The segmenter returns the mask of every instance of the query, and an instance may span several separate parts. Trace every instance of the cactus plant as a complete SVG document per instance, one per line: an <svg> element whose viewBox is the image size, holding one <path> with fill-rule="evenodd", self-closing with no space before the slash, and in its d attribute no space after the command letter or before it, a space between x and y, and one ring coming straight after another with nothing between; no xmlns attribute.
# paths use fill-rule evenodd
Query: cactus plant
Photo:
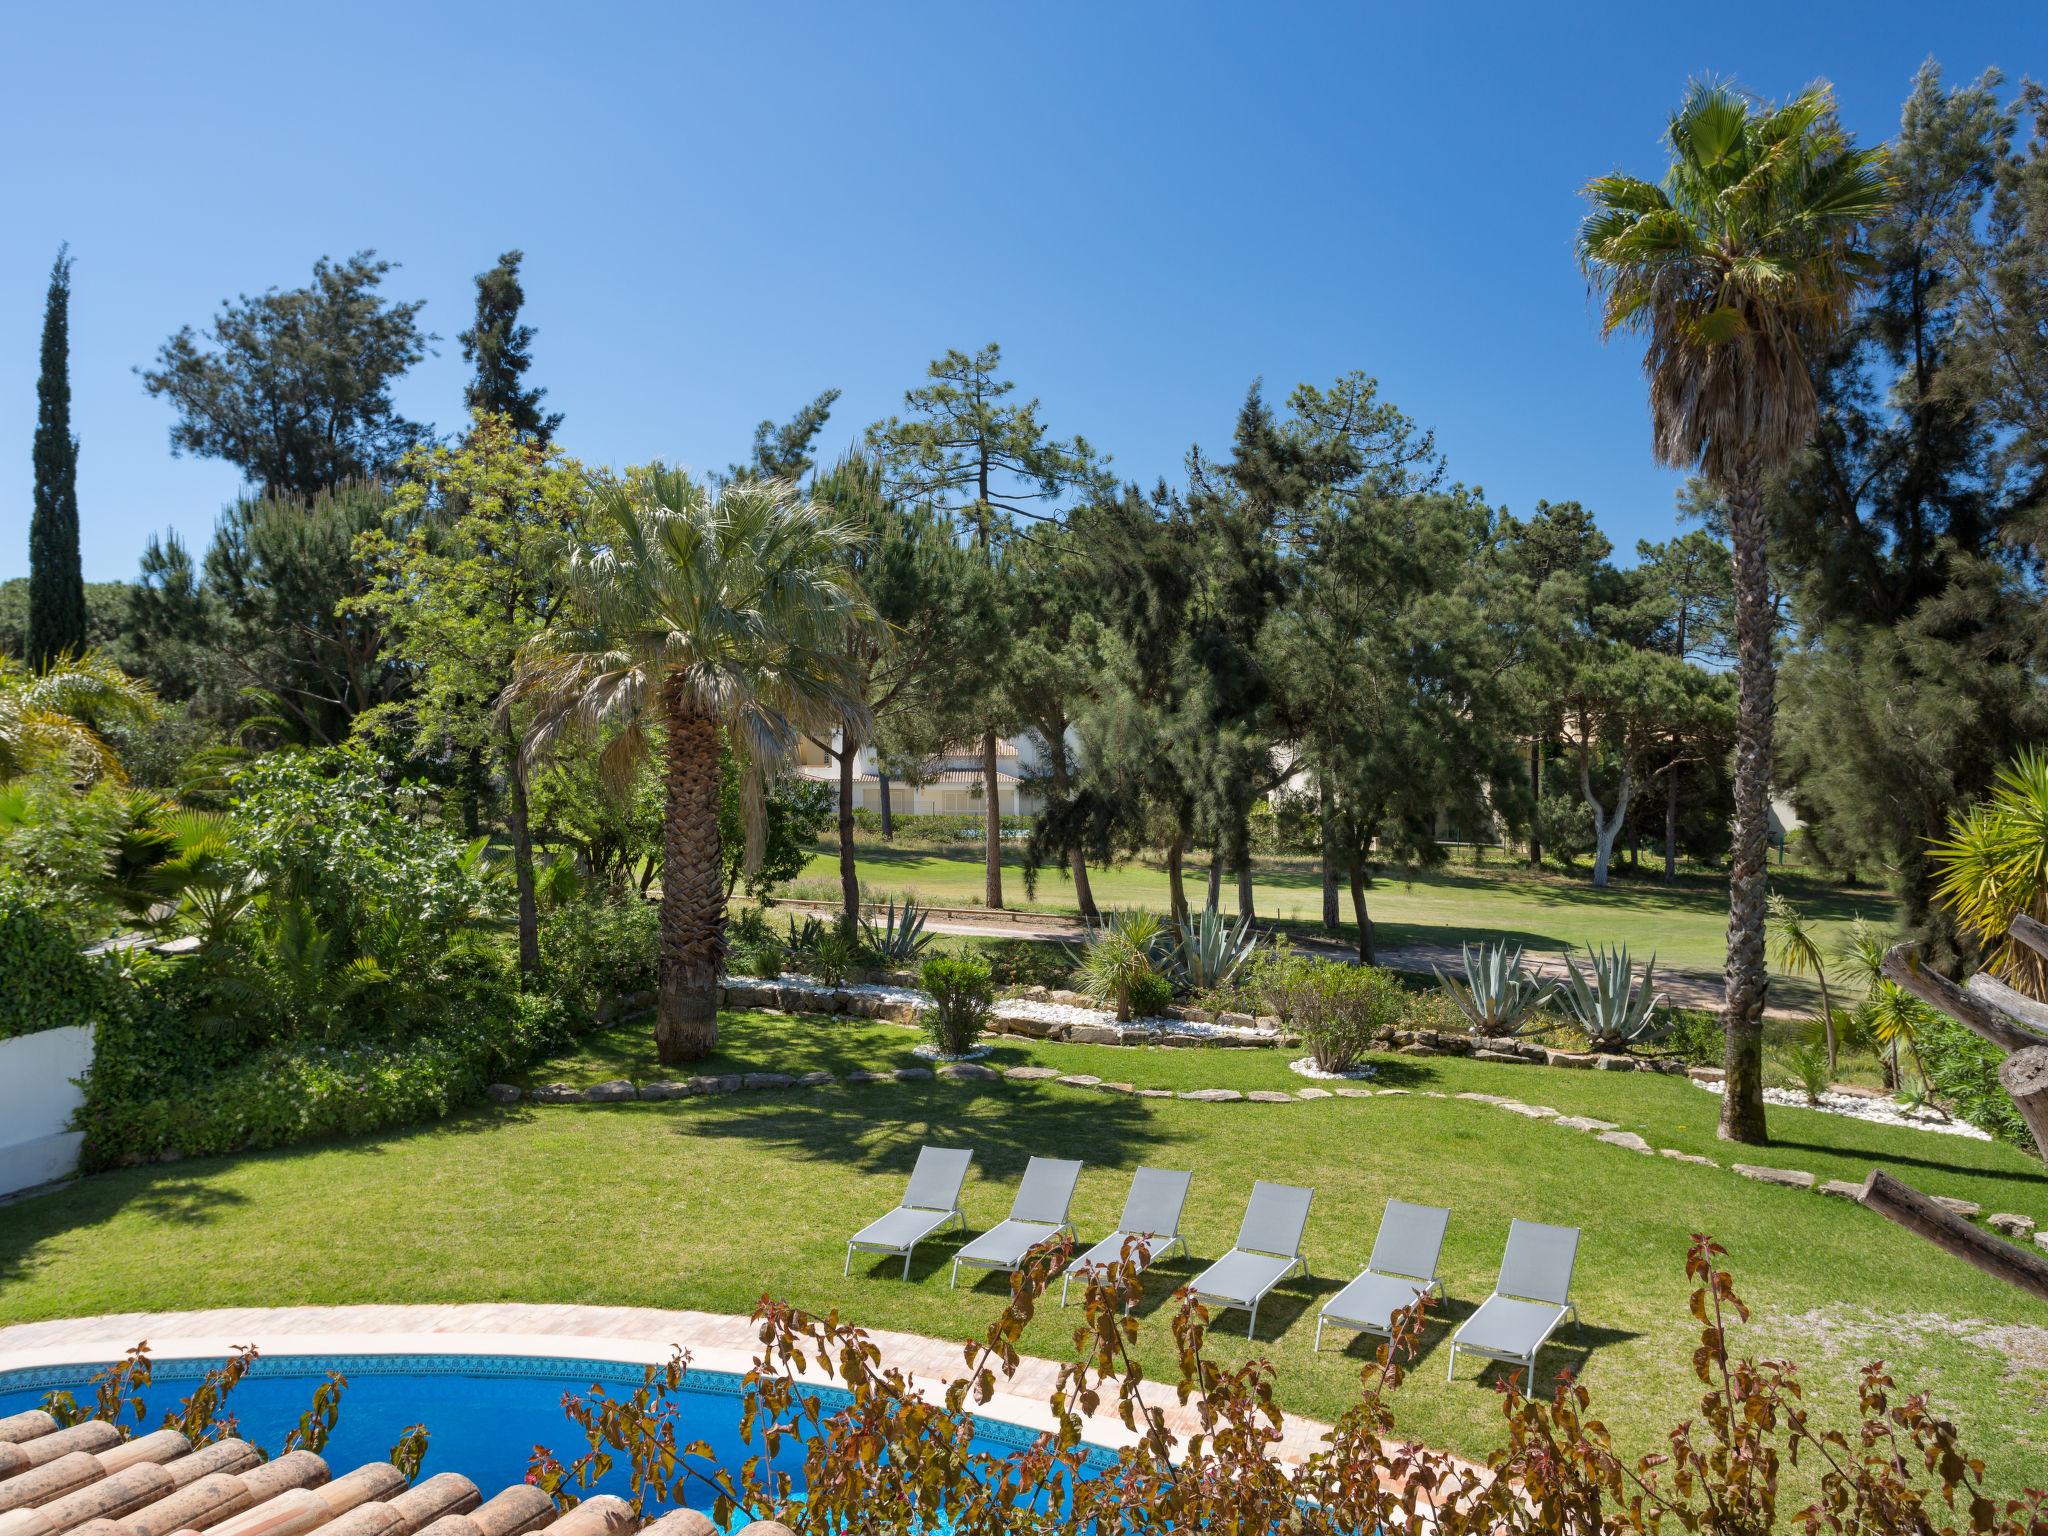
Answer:
<svg viewBox="0 0 2048 1536"><path fill-rule="evenodd" d="M1474 1035L1493 1038L1512 1037L1521 1033L1524 1021L1558 992L1557 984L1537 980L1523 971L1521 947L1509 948L1506 944L1486 943L1476 948L1460 944L1465 984L1461 986L1432 965L1437 980L1469 1022Z"/></svg>
<svg viewBox="0 0 2048 1536"><path fill-rule="evenodd" d="M1639 983L1625 945L1611 951L1602 945L1588 956L1590 979L1582 974L1569 952L1565 957L1568 975L1562 994L1595 1050L1624 1051L1633 1044L1653 1042L1669 1028L1669 1021L1659 1013L1667 999L1652 991L1655 955L1644 965Z"/></svg>
<svg viewBox="0 0 2048 1536"><path fill-rule="evenodd" d="M1211 903L1196 918L1176 923L1176 931L1165 959L1165 968L1179 986L1193 992L1229 984L1256 951L1257 938L1249 918L1240 918L1233 926Z"/></svg>

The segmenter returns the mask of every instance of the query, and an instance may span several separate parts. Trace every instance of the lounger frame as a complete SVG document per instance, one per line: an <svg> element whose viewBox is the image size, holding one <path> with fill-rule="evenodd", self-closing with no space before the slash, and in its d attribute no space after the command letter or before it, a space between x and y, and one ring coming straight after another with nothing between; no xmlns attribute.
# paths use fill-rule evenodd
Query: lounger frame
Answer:
<svg viewBox="0 0 2048 1536"><path fill-rule="evenodd" d="M842 1272L843 1276L850 1275L851 1259L857 1251L903 1257L902 1277L907 1280L915 1247L951 1223L964 1235L966 1224L959 1196L971 1157L971 1151L967 1160L961 1163L951 1206L944 1208L909 1205L909 1188L904 1199L894 1210L918 1213L928 1218L922 1227L900 1245L864 1239L858 1234L848 1240L847 1252ZM916 1174L913 1170L911 1185L915 1186ZM885 1220L892 1211L877 1220Z"/></svg>
<svg viewBox="0 0 2048 1536"><path fill-rule="evenodd" d="M1159 1261L1177 1246L1185 1258L1193 1255L1180 1228L1180 1223L1193 1173L1176 1170L1159 1170L1140 1167L1134 1175L1132 1191L1122 1216L1131 1216L1138 1191L1136 1181L1147 1174L1180 1179L1179 1197L1174 1206L1173 1229L1169 1232L1153 1232L1123 1225L1121 1219L1118 1227L1071 1264L1062 1279L1061 1307L1068 1305L1070 1285L1077 1269L1086 1273L1088 1256L1106 1244L1115 1242L1116 1258L1108 1263L1121 1262L1124 1250L1132 1238L1145 1239L1147 1251L1140 1272Z"/></svg>
<svg viewBox="0 0 2048 1536"><path fill-rule="evenodd" d="M1296 1186L1279 1185L1257 1180L1237 1243L1191 1283L1189 1290L1199 1301L1220 1303L1224 1308L1237 1307L1248 1311L1247 1338L1254 1338L1259 1307L1266 1295L1297 1273L1306 1278L1312 1278L1300 1244L1314 1190ZM1219 1267L1236 1254L1290 1261L1247 1298L1204 1289L1203 1282ZM1261 1197L1272 1200L1298 1195L1304 1196L1289 1252L1247 1241Z"/></svg>
<svg viewBox="0 0 2048 1536"><path fill-rule="evenodd" d="M1016 1272L1034 1248L1064 1232L1074 1234L1074 1229L1068 1216L1082 1164L1078 1161L1033 1157L1013 1202L1011 1214L976 1241L984 1240L1011 1223L1036 1233L1014 1260L962 1252L956 1253L952 1260L950 1286L956 1289L961 1265L985 1272ZM1058 1166L1070 1164L1071 1169L1060 1210L1060 1219L1057 1223L1017 1215L1017 1208L1024 1200L1034 1168L1042 1163Z"/></svg>
<svg viewBox="0 0 2048 1536"><path fill-rule="evenodd" d="M1440 1264L1442 1235L1450 1213L1442 1208L1416 1206L1408 1202L1390 1201L1382 1217L1382 1227L1397 1204L1417 1213L1442 1213L1446 1221L1437 1228L1435 1244L1427 1274L1409 1273L1390 1264L1384 1268L1375 1268L1372 1261L1378 1258L1378 1242L1368 1265L1351 1284L1369 1274L1414 1286L1417 1292L1417 1301L1426 1301L1433 1293L1439 1301L1448 1300L1448 1292L1437 1271ZM1332 1311L1339 1298L1334 1296L1319 1313L1312 1351L1319 1352L1325 1326L1331 1323L1358 1333L1367 1333L1382 1337L1391 1337L1388 1330L1376 1325L1341 1316Z"/></svg>
<svg viewBox="0 0 2048 1536"><path fill-rule="evenodd" d="M1568 1293L1580 1235L1577 1228L1546 1227L1541 1224L1524 1222L1517 1218L1511 1224L1508 1253L1504 1254L1501 1275L1488 1301L1498 1298L1555 1309L1554 1314L1524 1353L1479 1345L1464 1340L1463 1336L1486 1303L1460 1326L1448 1342L1447 1380L1453 1380L1459 1351L1499 1363L1522 1366L1526 1372L1525 1387L1533 1392L1536 1378L1535 1361L1541 1349L1567 1320L1577 1327L1579 1317ZM1511 1275L1516 1237L1524 1228L1536 1233L1569 1234L1569 1251L1565 1262L1560 1295L1522 1294L1529 1287L1517 1287Z"/></svg>

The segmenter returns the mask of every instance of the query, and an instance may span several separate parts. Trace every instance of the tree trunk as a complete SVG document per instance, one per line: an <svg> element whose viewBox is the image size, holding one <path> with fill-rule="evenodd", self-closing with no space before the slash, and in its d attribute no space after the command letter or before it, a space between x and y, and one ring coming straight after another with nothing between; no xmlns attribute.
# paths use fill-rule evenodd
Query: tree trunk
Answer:
<svg viewBox="0 0 2048 1536"><path fill-rule="evenodd" d="M840 734L838 789L838 837L843 921L850 926L859 923L860 893L855 849L854 789L860 742L851 728L843 728Z"/></svg>
<svg viewBox="0 0 2048 1536"><path fill-rule="evenodd" d="M1212 909L1220 909L1221 893L1222 864L1220 852L1212 848L1207 876L1206 907Z"/></svg>
<svg viewBox="0 0 2048 1536"><path fill-rule="evenodd" d="M466 752L463 773L462 813L466 838L474 840L480 833L480 783L483 772L480 749L472 745Z"/></svg>
<svg viewBox="0 0 2048 1536"><path fill-rule="evenodd" d="M509 790L509 815L517 902L518 964L522 988L538 979L541 972L535 878L528 808L526 775L517 734L509 720L505 723Z"/></svg>
<svg viewBox="0 0 2048 1536"><path fill-rule="evenodd" d="M1375 933L1366 902L1364 865L1362 859L1355 857L1349 863L1349 881L1358 935L1357 946L1358 960L1361 965L1376 964Z"/></svg>
<svg viewBox="0 0 2048 1536"><path fill-rule="evenodd" d="M997 738L992 728L984 733L982 744L982 766L985 819L985 882L984 905L992 909L1004 908L1001 866L1001 822Z"/></svg>
<svg viewBox="0 0 2048 1536"><path fill-rule="evenodd" d="M711 1053L717 1043L717 1012L725 948L718 809L720 779L718 726L713 718L692 708L679 681L671 681L663 691L666 743L662 893L660 907L660 974L655 1033L658 1055L664 1066L699 1059Z"/></svg>
<svg viewBox="0 0 2048 1536"><path fill-rule="evenodd" d="M1677 768L1670 769L1666 789L1664 858L1664 883L1675 884L1676 860L1676 837L1679 794Z"/></svg>
<svg viewBox="0 0 2048 1536"><path fill-rule="evenodd" d="M1611 816L1606 813L1593 791L1590 773L1590 746L1580 751L1580 774L1582 794L1592 813L1596 838L1596 851L1592 884L1603 889L1607 886L1614 842L1623 827L1633 792L1633 781L1630 763L1625 753L1622 758L1621 775L1615 808Z"/></svg>
<svg viewBox="0 0 2048 1536"><path fill-rule="evenodd" d="M1255 916L1252 876L1249 864L1248 853L1238 867L1237 877L1238 906L1240 918L1247 923L1252 922Z"/></svg>
<svg viewBox="0 0 2048 1536"><path fill-rule="evenodd" d="M1542 860L1542 846L1540 832L1540 812L1543 790L1543 742L1540 735L1532 739L1530 750L1530 779L1532 790L1532 810L1529 841L1529 868L1540 871Z"/></svg>
<svg viewBox="0 0 2048 1536"><path fill-rule="evenodd" d="M1728 941L1724 981L1725 1083L1719 1130L1722 1139L1761 1146L1768 1141L1763 1094L1763 1013L1766 986L1765 919L1774 687L1773 624L1767 572L1767 527L1758 472L1749 468L1725 485L1733 555L1738 663L1738 697Z"/></svg>
<svg viewBox="0 0 2048 1536"><path fill-rule="evenodd" d="M1069 864L1074 884L1078 909L1083 919L1092 922L1100 917L1092 893L1085 855L1078 845L1069 852ZM1066 755L1065 732L1062 728L1057 735L1047 731L1048 760L1056 796L1064 803L1070 790L1071 774Z"/></svg>
<svg viewBox="0 0 2048 1536"><path fill-rule="evenodd" d="M1170 900L1173 916L1177 923L1185 924L1190 920L1185 889L1183 865L1187 839L1184 834L1177 833L1173 842L1168 849L1167 860Z"/></svg>
<svg viewBox="0 0 2048 1536"><path fill-rule="evenodd" d="M1318 784L1322 898L1322 928L1328 932L1336 932L1340 923L1340 906L1335 855L1333 825L1334 815L1332 798L1326 781L1319 774Z"/></svg>
<svg viewBox="0 0 2048 1536"><path fill-rule="evenodd" d="M893 813L891 801L892 789L890 776L878 757L878 780L880 795L879 811L881 836L884 842L893 841Z"/></svg>

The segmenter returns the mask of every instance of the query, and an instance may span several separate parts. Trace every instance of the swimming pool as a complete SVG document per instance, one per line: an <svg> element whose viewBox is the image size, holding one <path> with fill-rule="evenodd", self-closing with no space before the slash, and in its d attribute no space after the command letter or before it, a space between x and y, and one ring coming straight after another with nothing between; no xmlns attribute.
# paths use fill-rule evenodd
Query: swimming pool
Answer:
<svg viewBox="0 0 2048 1536"><path fill-rule="evenodd" d="M533 1446L545 1445L565 1463L588 1446L561 1408L564 1393L585 1393L595 1382L620 1397L641 1385L642 1366L620 1362L516 1355L420 1354L280 1355L263 1355L228 1399L226 1411L238 1416L241 1436L276 1453L329 1371L348 1377L337 1425L323 1454L336 1475L389 1456L392 1445L411 1424L426 1423L431 1435L423 1475L452 1470L472 1479L485 1497L524 1480ZM737 1373L692 1369L674 1398L682 1414L677 1439L707 1441L721 1465L734 1468L760 1449L741 1440L742 1379ZM0 1370L0 1417L34 1407L52 1390L69 1390L82 1404L92 1401L90 1379L106 1362ZM154 1428L217 1360L156 1360L145 1399L147 1424ZM1001 1456L1034 1443L1036 1430L977 1418L976 1449ZM629 1494L629 1478L617 1467L594 1491ZM776 1465L801 1479L801 1452L786 1450ZM819 1388L827 1411L848 1400L837 1388ZM1114 1459L1104 1450L1090 1459L1104 1468Z"/></svg>

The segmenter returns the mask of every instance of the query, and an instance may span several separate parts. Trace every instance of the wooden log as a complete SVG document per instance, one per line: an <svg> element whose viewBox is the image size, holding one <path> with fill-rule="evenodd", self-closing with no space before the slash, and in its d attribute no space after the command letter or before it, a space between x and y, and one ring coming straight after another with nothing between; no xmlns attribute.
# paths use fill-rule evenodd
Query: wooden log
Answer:
<svg viewBox="0 0 2048 1536"><path fill-rule="evenodd" d="M1981 1037L2009 1052L2048 1043L2048 1037L2034 1033L2003 1010L1937 973L1922 967L1913 945L1899 944L1886 952L1881 972L1914 996L1950 1016Z"/></svg>
<svg viewBox="0 0 2048 1536"><path fill-rule="evenodd" d="M2010 935L2042 957L2048 958L2048 927L2023 912L2014 918L2008 929Z"/></svg>
<svg viewBox="0 0 2048 1536"><path fill-rule="evenodd" d="M545 1528L550 1536L627 1536L637 1527L637 1520L630 1505L624 1499L608 1495L598 1495L585 1500Z"/></svg>
<svg viewBox="0 0 2048 1536"><path fill-rule="evenodd" d="M1987 971L1981 971L1972 975L1966 984L1966 991L2003 1011L2023 1025L2039 1033L2044 1041L2048 1041L2048 1006L2016 990Z"/></svg>
<svg viewBox="0 0 2048 1536"><path fill-rule="evenodd" d="M90 1452L81 1450L60 1456L0 1483L0 1513L37 1506L98 1480L103 1474L98 1458Z"/></svg>
<svg viewBox="0 0 2048 1536"><path fill-rule="evenodd" d="M2033 1136L2037 1148L2048 1158L2048 1045L2030 1047L2010 1054L2000 1065L1998 1074L2001 1084L2012 1099Z"/></svg>
<svg viewBox="0 0 2048 1536"><path fill-rule="evenodd" d="M1861 1204L1988 1274L2048 1302L2048 1260L2029 1253L1978 1227L1881 1169L1872 1170L1859 1197Z"/></svg>
<svg viewBox="0 0 2048 1536"><path fill-rule="evenodd" d="M552 1500L539 1488L528 1483L508 1487L484 1503L468 1517L473 1522L481 1536L525 1536L546 1526L556 1516Z"/></svg>

